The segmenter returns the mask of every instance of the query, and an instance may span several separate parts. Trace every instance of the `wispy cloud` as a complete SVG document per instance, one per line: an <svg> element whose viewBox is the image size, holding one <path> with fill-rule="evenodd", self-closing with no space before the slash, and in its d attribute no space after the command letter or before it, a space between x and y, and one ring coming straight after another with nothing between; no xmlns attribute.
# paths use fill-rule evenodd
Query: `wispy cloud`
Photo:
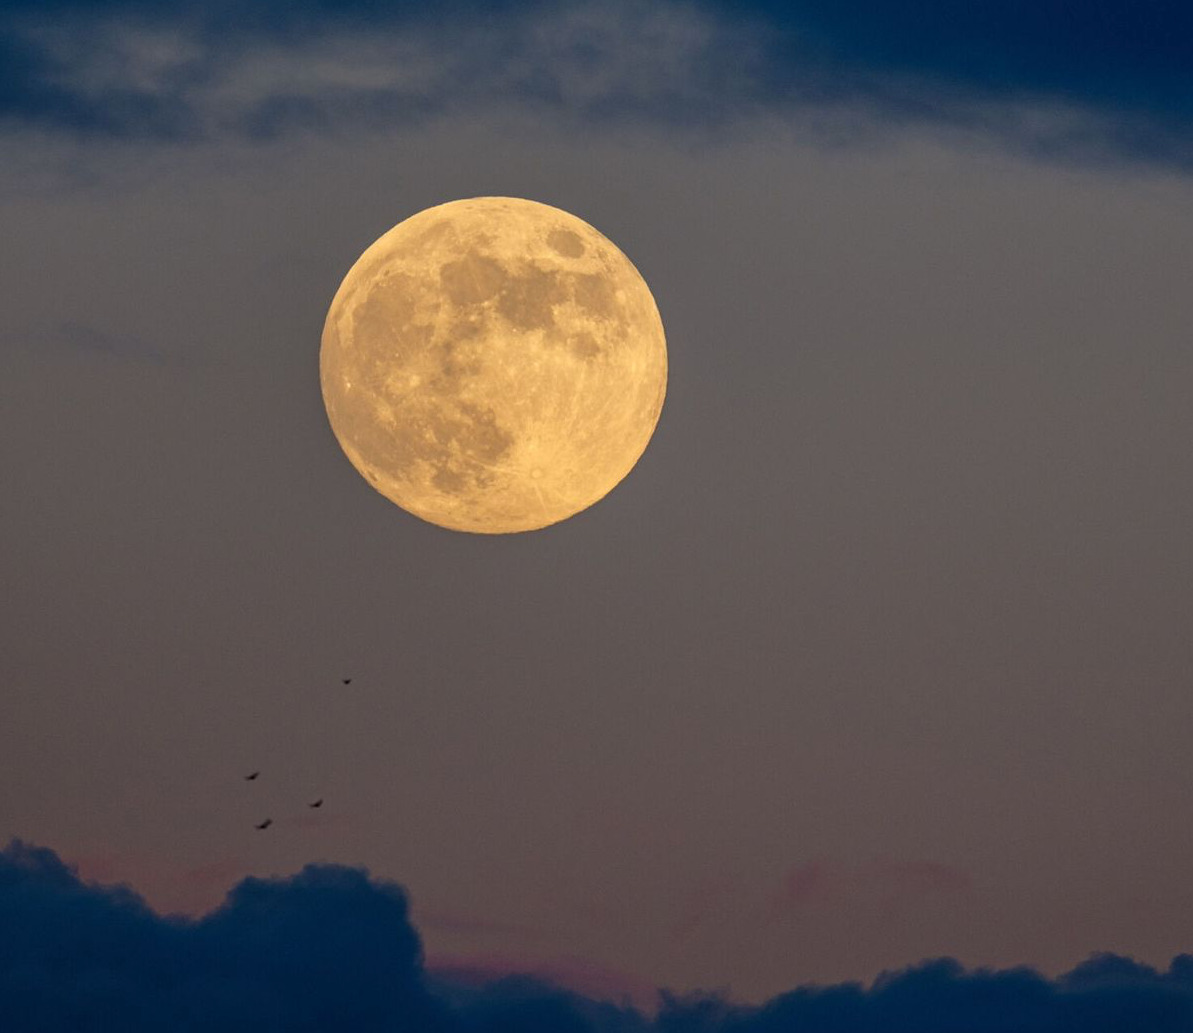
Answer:
<svg viewBox="0 0 1193 1033"><path fill-rule="evenodd" d="M1054 0L962 5L935 0L910 5L875 2L679 0L569 0L560 4L456 2L434 6L265 2L241 17L220 4L188 3L175 7L147 0L37 5L24 0L0 6L0 124L89 138L181 141L227 137L265 139L296 132L349 132L364 127L391 130L441 117L509 108L588 127L630 123L671 129L718 127L758 115L788 119L799 132L841 134L929 124L989 137L1052 160L1160 162L1179 167L1193 166L1193 8L1157 0L1090 0L1079 7Z"/></svg>
<svg viewBox="0 0 1193 1033"><path fill-rule="evenodd" d="M381 17L372 22L311 8L310 21L297 28L287 19L217 32L201 13L171 19L137 10L85 8L66 18L26 16L9 22L5 44L12 67L7 83L0 83L0 113L12 125L24 125L85 136L180 141L224 136L267 138L294 131L332 132L366 126L400 127L440 115L484 106L511 105L542 113L589 121L617 118L708 121L724 118L726 104L746 92L742 79L761 56L752 35L716 13L688 4L620 0L611 4L579 3L506 10L497 18L480 5L460 4L453 18L409 21Z"/></svg>

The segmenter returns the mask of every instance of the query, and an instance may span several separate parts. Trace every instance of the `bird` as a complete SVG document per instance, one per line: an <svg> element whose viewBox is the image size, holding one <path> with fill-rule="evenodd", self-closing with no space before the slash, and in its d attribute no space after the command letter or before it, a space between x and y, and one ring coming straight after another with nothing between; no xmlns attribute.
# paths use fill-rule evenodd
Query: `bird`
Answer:
<svg viewBox="0 0 1193 1033"><path fill-rule="evenodd" d="M246 781L250 781L255 780L259 777L260 771L258 770L244 776L243 776Z"/></svg>
<svg viewBox="0 0 1193 1033"><path fill-rule="evenodd" d="M323 798L320 798L312 802L308 803L308 807L313 808L320 808L323 804Z"/></svg>
<svg viewBox="0 0 1193 1033"><path fill-rule="evenodd" d="M344 678L343 677L342 682L345 686L351 684L352 679L350 678Z"/></svg>
<svg viewBox="0 0 1193 1033"><path fill-rule="evenodd" d="M261 823L254 826L258 830L264 830L268 828L272 823L272 818L267 818Z"/></svg>

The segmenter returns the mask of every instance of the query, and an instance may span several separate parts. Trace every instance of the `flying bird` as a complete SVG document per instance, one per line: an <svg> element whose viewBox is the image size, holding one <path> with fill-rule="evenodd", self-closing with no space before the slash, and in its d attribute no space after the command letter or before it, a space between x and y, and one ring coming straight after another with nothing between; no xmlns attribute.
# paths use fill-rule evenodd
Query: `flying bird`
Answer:
<svg viewBox="0 0 1193 1033"><path fill-rule="evenodd" d="M244 776L243 776L245 780L250 781L255 780L260 776L260 771L258 770Z"/></svg>
<svg viewBox="0 0 1193 1033"><path fill-rule="evenodd" d="M268 828L272 823L272 819L268 818L261 823L254 826L258 830L263 830Z"/></svg>
<svg viewBox="0 0 1193 1033"><path fill-rule="evenodd" d="M350 678L344 678L343 677L342 682L345 686L351 684L352 679Z"/></svg>
<svg viewBox="0 0 1193 1033"><path fill-rule="evenodd" d="M320 798L312 802L308 803L308 807L313 808L320 808L323 804L323 798Z"/></svg>

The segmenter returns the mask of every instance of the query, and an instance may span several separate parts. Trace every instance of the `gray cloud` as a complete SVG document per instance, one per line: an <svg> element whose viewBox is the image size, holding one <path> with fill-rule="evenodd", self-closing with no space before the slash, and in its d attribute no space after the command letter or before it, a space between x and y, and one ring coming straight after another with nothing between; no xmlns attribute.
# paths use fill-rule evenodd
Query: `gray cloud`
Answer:
<svg viewBox="0 0 1193 1033"><path fill-rule="evenodd" d="M0 125L88 138L181 141L215 138L270 139L286 133L405 128L452 114L512 107L569 125L645 124L659 129L713 129L753 115L780 115L804 133L839 137L921 123L993 138L1052 161L1144 160L1184 167L1193 159L1193 92L1187 72L1190 19L1152 2L1136 5L1096 0L1079 22L1051 3L961 14L928 3L897 17L872 2L727 5L713 0L574 2L559 5L455 3L428 13L368 4L265 5L251 18L238 18L219 4L190 4L174 9L153 3L0 6Z"/></svg>
<svg viewBox="0 0 1193 1033"><path fill-rule="evenodd" d="M362 23L358 18L327 19L320 32L218 33L202 18L165 19L89 10L60 21L27 16L11 23L5 43L14 72L0 94L0 113L10 124L112 138L184 140L226 135L266 139L288 131L410 125L452 111L505 103L588 122L614 118L704 122L722 119L750 90L749 79L762 55L753 33L689 4L650 5L632 0L610 5L570 4L542 12L521 12L499 19L463 15L454 21Z"/></svg>

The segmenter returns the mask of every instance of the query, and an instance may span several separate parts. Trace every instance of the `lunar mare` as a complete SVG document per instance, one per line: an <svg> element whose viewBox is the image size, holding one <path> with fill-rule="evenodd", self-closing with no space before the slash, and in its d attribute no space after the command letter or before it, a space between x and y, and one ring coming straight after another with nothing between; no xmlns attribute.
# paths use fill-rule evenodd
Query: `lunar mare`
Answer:
<svg viewBox="0 0 1193 1033"><path fill-rule="evenodd" d="M348 459L376 490L412 514L445 528L478 533L521 532L554 524L592 505L614 488L638 461L656 427L666 391L667 357L662 321L647 285L628 258L596 229L565 211L519 198L486 197L455 201L422 211L394 227L369 247L349 271L332 302L324 327L320 355L321 388L331 426Z"/></svg>

